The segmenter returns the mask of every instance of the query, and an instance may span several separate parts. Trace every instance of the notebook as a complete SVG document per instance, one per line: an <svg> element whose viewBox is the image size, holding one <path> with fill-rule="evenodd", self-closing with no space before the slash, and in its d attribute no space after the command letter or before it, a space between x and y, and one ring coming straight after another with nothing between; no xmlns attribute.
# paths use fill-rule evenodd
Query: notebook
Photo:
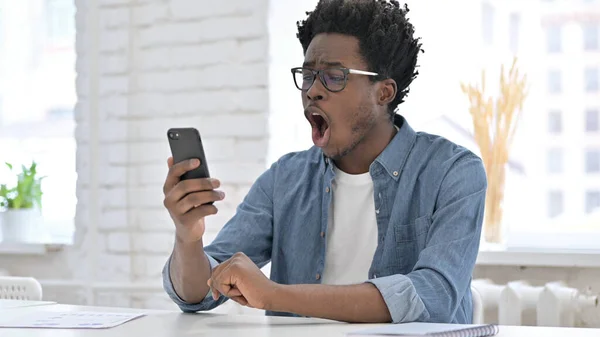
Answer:
<svg viewBox="0 0 600 337"><path fill-rule="evenodd" d="M415 323L395 324L352 332L348 335L355 336L418 336L441 337L485 337L497 335L500 329L495 325L470 325L450 324L428 323L413 322Z"/></svg>

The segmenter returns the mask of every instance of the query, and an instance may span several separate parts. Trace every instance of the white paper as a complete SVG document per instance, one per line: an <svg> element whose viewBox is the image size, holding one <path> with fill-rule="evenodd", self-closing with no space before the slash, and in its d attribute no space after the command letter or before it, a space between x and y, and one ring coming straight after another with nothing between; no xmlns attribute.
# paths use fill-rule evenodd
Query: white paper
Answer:
<svg viewBox="0 0 600 337"><path fill-rule="evenodd" d="M71 328L76 329L98 329L114 327L139 317L144 316L144 314L97 312L36 312L19 317L9 322L4 322L0 323L0 327L7 328L58 328L67 329Z"/></svg>
<svg viewBox="0 0 600 337"><path fill-rule="evenodd" d="M5 309L16 308L34 306L47 305L54 304L57 302L45 301L36 301L16 300L0 299L0 310Z"/></svg>

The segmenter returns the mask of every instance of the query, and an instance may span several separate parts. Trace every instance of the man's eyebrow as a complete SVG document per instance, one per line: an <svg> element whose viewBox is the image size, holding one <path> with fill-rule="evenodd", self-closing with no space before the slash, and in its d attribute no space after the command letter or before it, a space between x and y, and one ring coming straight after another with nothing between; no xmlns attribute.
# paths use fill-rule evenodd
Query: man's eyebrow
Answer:
<svg viewBox="0 0 600 337"><path fill-rule="evenodd" d="M322 64L328 66L342 66L343 68L343 64L341 62L337 61L320 61L319 64ZM313 61L303 62L303 67L311 67L315 66L315 62Z"/></svg>

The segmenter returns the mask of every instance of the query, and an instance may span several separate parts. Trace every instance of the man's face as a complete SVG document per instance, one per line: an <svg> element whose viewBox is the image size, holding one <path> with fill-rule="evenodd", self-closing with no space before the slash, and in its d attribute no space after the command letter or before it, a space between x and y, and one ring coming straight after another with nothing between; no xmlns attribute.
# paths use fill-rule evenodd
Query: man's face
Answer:
<svg viewBox="0 0 600 337"><path fill-rule="evenodd" d="M325 87L318 76L308 90L302 90L302 100L305 111L305 116L312 126L312 136L314 144L322 149L327 156L333 159L338 159L349 153L361 142L376 123L376 87L366 75L349 74L345 88L339 92L332 92ZM367 66L359 52L359 42L357 38L344 34L317 34L311 42L306 52L303 67L317 70L339 68L347 68L367 71Z"/></svg>

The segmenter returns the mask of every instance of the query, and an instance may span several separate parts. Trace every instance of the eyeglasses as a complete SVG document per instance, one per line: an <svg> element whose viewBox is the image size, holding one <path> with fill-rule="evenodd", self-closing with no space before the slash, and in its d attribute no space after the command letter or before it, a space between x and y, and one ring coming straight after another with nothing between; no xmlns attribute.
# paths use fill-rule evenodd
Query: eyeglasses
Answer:
<svg viewBox="0 0 600 337"><path fill-rule="evenodd" d="M344 68L333 68L317 70L300 67L296 67L291 69L295 84L299 90L306 91L310 89L314 82L317 76L326 89L332 92L340 92L345 88L348 80L348 75L351 74L371 76L378 76L378 74L376 73L359 70Z"/></svg>

